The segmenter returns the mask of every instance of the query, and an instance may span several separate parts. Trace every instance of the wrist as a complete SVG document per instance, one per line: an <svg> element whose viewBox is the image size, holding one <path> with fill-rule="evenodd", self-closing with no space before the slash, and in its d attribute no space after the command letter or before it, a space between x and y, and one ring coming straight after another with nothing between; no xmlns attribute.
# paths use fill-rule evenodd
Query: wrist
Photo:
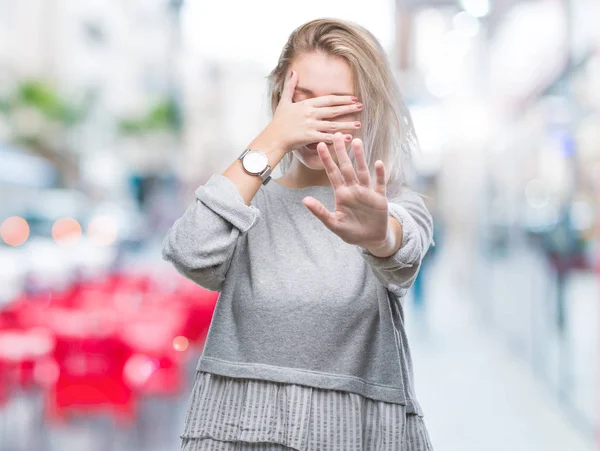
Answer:
<svg viewBox="0 0 600 451"><path fill-rule="evenodd" d="M267 154L274 154L278 156L284 156L287 152L287 147L278 137L273 135L266 130L258 136L249 144L248 148L261 151Z"/></svg>
<svg viewBox="0 0 600 451"><path fill-rule="evenodd" d="M396 229L396 225L399 225L393 217L388 216L388 222L387 235L385 239L381 241L370 243L365 243L360 246L366 249L372 254L379 257L387 257L394 254L398 248L398 243L397 236L399 232Z"/></svg>

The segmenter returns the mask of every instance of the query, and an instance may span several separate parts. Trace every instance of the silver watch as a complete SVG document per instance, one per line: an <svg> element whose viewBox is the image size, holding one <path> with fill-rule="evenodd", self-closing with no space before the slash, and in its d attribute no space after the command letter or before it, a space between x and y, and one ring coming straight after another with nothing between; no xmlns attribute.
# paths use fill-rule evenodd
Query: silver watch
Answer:
<svg viewBox="0 0 600 451"><path fill-rule="evenodd" d="M262 185L266 185L271 178L272 169L268 162L267 156L264 152L253 150L248 148L237 158L242 161L242 165L244 169L248 174L261 176L262 180Z"/></svg>

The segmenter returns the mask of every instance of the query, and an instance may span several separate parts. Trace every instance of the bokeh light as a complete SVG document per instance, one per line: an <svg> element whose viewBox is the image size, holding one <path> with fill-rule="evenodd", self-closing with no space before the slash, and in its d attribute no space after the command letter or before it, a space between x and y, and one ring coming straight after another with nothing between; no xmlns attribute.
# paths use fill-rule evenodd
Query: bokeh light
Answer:
<svg viewBox="0 0 600 451"><path fill-rule="evenodd" d="M182 336L178 336L174 338L173 342L173 346L175 350L182 352L188 349L189 345L189 341L186 337Z"/></svg>
<svg viewBox="0 0 600 451"><path fill-rule="evenodd" d="M52 236L57 244L68 245L76 243L82 237L82 228L78 221L72 218L62 218L55 222L52 228Z"/></svg>
<svg viewBox="0 0 600 451"><path fill-rule="evenodd" d="M26 220L17 216L12 216L3 221L0 227L0 235L5 243L11 246L19 246L25 243L29 237L30 229Z"/></svg>
<svg viewBox="0 0 600 451"><path fill-rule="evenodd" d="M93 218L88 225L87 230L88 238L95 244L105 246L112 244L117 240L118 228L116 221L110 216L105 215L103 216L98 216Z"/></svg>
<svg viewBox="0 0 600 451"><path fill-rule="evenodd" d="M129 358L124 367L124 376L126 380L133 388L145 384L152 375L158 370L160 365L158 361L142 354L136 354Z"/></svg>

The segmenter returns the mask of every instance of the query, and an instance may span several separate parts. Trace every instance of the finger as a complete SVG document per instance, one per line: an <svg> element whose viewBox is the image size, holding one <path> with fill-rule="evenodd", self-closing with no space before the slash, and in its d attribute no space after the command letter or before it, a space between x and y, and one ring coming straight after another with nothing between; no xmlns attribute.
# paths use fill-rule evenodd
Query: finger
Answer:
<svg viewBox="0 0 600 451"><path fill-rule="evenodd" d="M305 197L303 200L303 204L327 227L334 232L334 217L333 213L329 212L326 208L321 202L314 198L310 197Z"/></svg>
<svg viewBox="0 0 600 451"><path fill-rule="evenodd" d="M317 121L316 127L319 131L331 133L331 134L342 131L354 131L360 129L361 125L360 121L343 122L327 121Z"/></svg>
<svg viewBox="0 0 600 451"><path fill-rule="evenodd" d="M345 105L328 107L321 107L317 109L314 117L318 119L324 119L336 117L341 115L357 113L361 111L364 108L361 102L354 103Z"/></svg>
<svg viewBox="0 0 600 451"><path fill-rule="evenodd" d="M344 185L344 181L342 175L339 170L338 167L333 160L331 156L328 148L325 143L322 142L317 145L317 150L322 161L329 179L334 190Z"/></svg>
<svg viewBox="0 0 600 451"><path fill-rule="evenodd" d="M312 142L320 143L318 142L323 142L327 144L332 144L333 142L333 134L329 133L327 133L317 132L314 136L314 141ZM352 140L353 136L350 134L346 134L345 133L344 138L346 142L350 142Z"/></svg>
<svg viewBox="0 0 600 451"><path fill-rule="evenodd" d="M298 80L298 76L296 71L291 71L290 75L286 79L282 90L281 101L292 103L294 93Z"/></svg>
<svg viewBox="0 0 600 451"><path fill-rule="evenodd" d="M375 187L375 191L385 196L386 196L385 172L384 163L380 160L377 160L375 164L376 180Z"/></svg>
<svg viewBox="0 0 600 451"><path fill-rule="evenodd" d="M339 105L350 104L355 104L358 100L356 97L352 96L326 95L305 100L304 102L314 107L319 107Z"/></svg>
<svg viewBox="0 0 600 451"><path fill-rule="evenodd" d="M334 149L337 155L339 169L347 186L355 185L358 182L354 168L350 159L344 142L343 135L339 132L334 135Z"/></svg>
<svg viewBox="0 0 600 451"><path fill-rule="evenodd" d="M351 147L353 151L355 159L357 170L356 169L358 179L360 184L366 187L371 188L371 179L364 151L364 147L363 142L360 138L357 138L352 141Z"/></svg>

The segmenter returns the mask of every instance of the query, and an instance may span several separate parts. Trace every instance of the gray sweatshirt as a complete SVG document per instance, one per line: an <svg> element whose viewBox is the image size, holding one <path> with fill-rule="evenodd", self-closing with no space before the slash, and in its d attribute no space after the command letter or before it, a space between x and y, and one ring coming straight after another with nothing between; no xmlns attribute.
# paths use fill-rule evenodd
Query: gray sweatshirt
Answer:
<svg viewBox="0 0 600 451"><path fill-rule="evenodd" d="M433 241L433 225L432 218L421 197L410 190L396 199L388 199L389 211L403 226L403 245L394 255L384 258L375 256L364 248L346 243L322 224L301 202L304 197L311 196L321 201L331 212L334 208L334 195L331 186L312 186L300 189L287 188L273 180L260 188L250 205L246 205L235 184L222 174L214 174L205 184L197 188L194 201L168 231L163 243L162 256L183 275L209 290L220 291L204 348L196 369L230 377L259 379L353 392L376 400L407 405L407 412L423 414L414 393L412 364L404 326L403 301L419 270L421 261Z"/></svg>

